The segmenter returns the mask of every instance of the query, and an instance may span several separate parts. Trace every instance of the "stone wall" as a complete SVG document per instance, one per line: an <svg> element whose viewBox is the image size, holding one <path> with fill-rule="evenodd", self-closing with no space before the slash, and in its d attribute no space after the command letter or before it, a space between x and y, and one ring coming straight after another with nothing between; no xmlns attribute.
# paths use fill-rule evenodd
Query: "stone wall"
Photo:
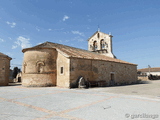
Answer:
<svg viewBox="0 0 160 120"><path fill-rule="evenodd" d="M56 67L57 51L54 49L30 49L24 53L24 58L22 72L22 85L25 86L55 86L56 84Z"/></svg>
<svg viewBox="0 0 160 120"><path fill-rule="evenodd" d="M92 72L92 60L85 59L71 58L70 61L70 83L71 85L69 86L74 87L78 87L78 81L81 76L83 76L85 79L86 80L90 81L95 80L96 75L95 77L94 72Z"/></svg>
<svg viewBox="0 0 160 120"><path fill-rule="evenodd" d="M57 62L57 86L63 87L67 87L67 88L71 86L69 86L70 84L69 85L70 80L69 82L70 78L70 59L65 57L59 52L58 51Z"/></svg>
<svg viewBox="0 0 160 120"><path fill-rule="evenodd" d="M95 80L106 80L107 83L110 84L110 80L113 79L116 84L131 84L132 82L136 82L137 80L137 66L128 64L117 63L115 62L99 61L93 61L92 65L95 70L92 72L94 72ZM114 78L111 78L112 77Z"/></svg>
<svg viewBox="0 0 160 120"><path fill-rule="evenodd" d="M21 74L23 75L22 79L23 77L22 81L22 85L28 87L40 87L55 86L56 84L55 78L56 80L56 78L54 74Z"/></svg>
<svg viewBox="0 0 160 120"><path fill-rule="evenodd" d="M10 66L10 61L11 59L10 58L1 56L0 59L0 85L4 85L4 86L8 85L9 81Z"/></svg>
<svg viewBox="0 0 160 120"><path fill-rule="evenodd" d="M125 64L113 62L102 61L98 60L93 60L81 59L73 58L71 59L70 76L71 86L76 86L78 78L81 76L82 76L88 81L104 81L106 82L106 86L111 84L111 79L115 80L114 81L114 84L120 85L121 84L129 84L133 83L137 81L137 66L135 65Z"/></svg>

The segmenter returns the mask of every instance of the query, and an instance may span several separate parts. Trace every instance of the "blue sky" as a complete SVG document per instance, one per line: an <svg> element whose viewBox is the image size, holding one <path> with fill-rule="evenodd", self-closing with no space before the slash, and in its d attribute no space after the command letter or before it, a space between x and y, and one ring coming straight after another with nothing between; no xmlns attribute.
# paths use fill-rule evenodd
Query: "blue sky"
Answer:
<svg viewBox="0 0 160 120"><path fill-rule="evenodd" d="M48 41L76 47L83 49L87 49L87 39L93 34L97 31L99 24L101 32L107 33L111 32L113 36L113 52L117 57L119 59L129 62L133 63L138 64L138 68L143 68L148 67L149 64L152 67L160 67L159 63L160 59L160 1L158 0L91 0L13 0L0 0L0 52L8 55L13 58L11 62L11 66L12 68L16 66L21 67L23 56L22 49L27 47L31 47L43 42Z"/></svg>

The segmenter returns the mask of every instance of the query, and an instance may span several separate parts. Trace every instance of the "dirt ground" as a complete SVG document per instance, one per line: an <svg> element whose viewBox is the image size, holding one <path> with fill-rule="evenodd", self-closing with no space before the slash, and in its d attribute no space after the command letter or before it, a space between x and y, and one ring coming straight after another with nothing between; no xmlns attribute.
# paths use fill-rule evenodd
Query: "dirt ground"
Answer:
<svg viewBox="0 0 160 120"><path fill-rule="evenodd" d="M100 87L85 89L73 89L54 87L22 87L19 83L8 86L1 86L0 89L1 92L0 97L0 120L134 120L132 119L141 120L160 120L160 79L155 81L143 81L143 84L128 85L124 86L104 87Z"/></svg>
<svg viewBox="0 0 160 120"><path fill-rule="evenodd" d="M131 95L136 95L140 96L145 97L157 98L160 99L160 80L156 80L150 81L152 80L148 80L146 81L142 81L142 84L127 85L123 86L117 86L101 88L97 89L98 88L93 88L93 90L98 91L110 93L122 94Z"/></svg>
<svg viewBox="0 0 160 120"><path fill-rule="evenodd" d="M129 95L133 95L145 97L156 98L160 99L160 80L145 80L140 82L141 84L128 85L120 86L104 87L100 87L88 88L91 89L97 92L102 92L113 93L120 94ZM10 86L19 85L21 85L21 83L10 83Z"/></svg>

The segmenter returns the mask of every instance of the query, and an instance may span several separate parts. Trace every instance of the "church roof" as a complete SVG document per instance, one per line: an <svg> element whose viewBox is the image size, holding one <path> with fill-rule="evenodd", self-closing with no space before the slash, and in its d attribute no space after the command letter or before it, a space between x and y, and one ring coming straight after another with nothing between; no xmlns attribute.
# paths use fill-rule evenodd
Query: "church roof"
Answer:
<svg viewBox="0 0 160 120"><path fill-rule="evenodd" d="M150 72L148 71L153 72L160 72L160 67L156 67L152 68L148 68L138 69L138 71L143 72Z"/></svg>
<svg viewBox="0 0 160 120"><path fill-rule="evenodd" d="M96 53L81 49L68 46L60 44L50 42L46 42L44 43L43 43L39 45L29 48L23 49L22 52L25 52L32 49L44 49L53 48L60 52L61 53L65 56L71 58L79 58L88 59L101 60L115 62L127 64L137 65L135 64L134 64L127 62L117 59L113 58L103 55Z"/></svg>
<svg viewBox="0 0 160 120"><path fill-rule="evenodd" d="M6 58L12 59L12 58L0 52L0 57L8 57Z"/></svg>
<svg viewBox="0 0 160 120"><path fill-rule="evenodd" d="M4 54L0 52L0 56L8 56Z"/></svg>

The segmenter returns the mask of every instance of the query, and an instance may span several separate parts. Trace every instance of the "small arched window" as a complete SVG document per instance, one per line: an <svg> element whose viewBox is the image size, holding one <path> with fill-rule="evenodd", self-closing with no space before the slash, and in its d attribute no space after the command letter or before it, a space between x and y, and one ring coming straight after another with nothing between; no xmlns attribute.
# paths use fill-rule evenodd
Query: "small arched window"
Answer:
<svg viewBox="0 0 160 120"><path fill-rule="evenodd" d="M42 73L44 68L44 62L37 62L37 73Z"/></svg>
<svg viewBox="0 0 160 120"><path fill-rule="evenodd" d="M96 51L97 49L97 41L94 41L93 44L93 51Z"/></svg>

